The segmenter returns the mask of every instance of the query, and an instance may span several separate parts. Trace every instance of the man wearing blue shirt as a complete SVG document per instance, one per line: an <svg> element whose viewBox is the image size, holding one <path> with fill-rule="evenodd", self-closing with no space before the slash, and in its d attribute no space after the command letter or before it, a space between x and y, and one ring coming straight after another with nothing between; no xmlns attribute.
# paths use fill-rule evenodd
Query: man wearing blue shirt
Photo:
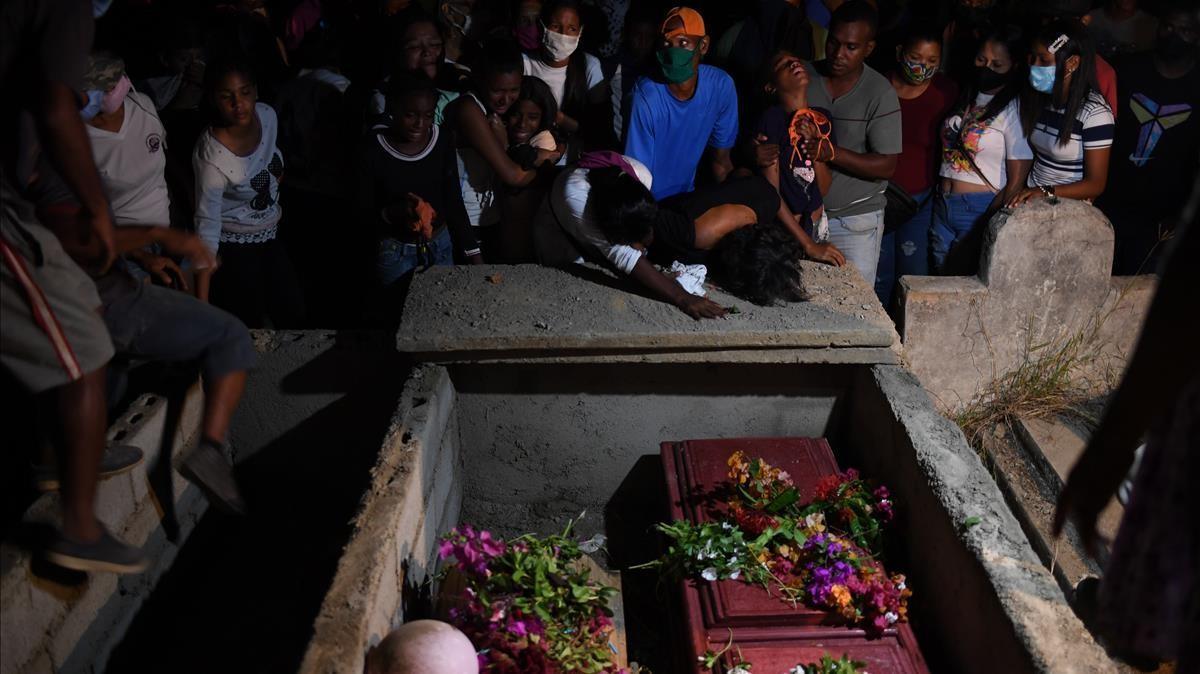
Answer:
<svg viewBox="0 0 1200 674"><path fill-rule="evenodd" d="M665 82L644 76L634 88L625 153L647 166L653 176L653 196L658 200L693 191L697 168L706 147L713 148L711 169L717 182L723 182L733 169L729 149L734 145L738 129L737 98L732 78L720 69L699 63L710 47L702 16L691 8L675 8L670 11L661 27L662 41L657 55Z"/></svg>

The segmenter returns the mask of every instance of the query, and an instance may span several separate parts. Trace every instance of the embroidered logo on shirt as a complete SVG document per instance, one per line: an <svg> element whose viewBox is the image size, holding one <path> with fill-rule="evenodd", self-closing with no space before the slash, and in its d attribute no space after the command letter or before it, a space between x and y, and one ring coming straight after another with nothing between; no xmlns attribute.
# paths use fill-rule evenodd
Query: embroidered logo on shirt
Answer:
<svg viewBox="0 0 1200 674"><path fill-rule="evenodd" d="M152 133L146 137L146 144L148 151L152 154L158 152L161 148L162 140L160 135L156 133Z"/></svg>
<svg viewBox="0 0 1200 674"><path fill-rule="evenodd" d="M1147 164L1164 131L1189 119L1192 111L1191 104L1160 105L1145 95L1139 93L1133 95L1130 100L1130 107L1141 126L1133 153L1128 157L1135 166L1141 167Z"/></svg>

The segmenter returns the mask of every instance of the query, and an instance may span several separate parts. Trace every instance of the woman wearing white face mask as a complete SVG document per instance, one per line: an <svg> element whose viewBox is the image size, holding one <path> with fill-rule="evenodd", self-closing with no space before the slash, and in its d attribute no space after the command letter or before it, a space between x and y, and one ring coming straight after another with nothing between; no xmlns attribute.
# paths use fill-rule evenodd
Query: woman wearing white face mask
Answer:
<svg viewBox="0 0 1200 674"><path fill-rule="evenodd" d="M615 139L609 138L612 126L610 116L608 85L604 79L599 60L590 54L586 54L579 49L583 29L579 4L576 0L558 0L545 4L541 14L542 32L541 49L532 56L524 55L524 75L540 78L548 85L559 107L556 123L561 134L568 138L570 148L561 165L573 159L583 150L615 146Z"/></svg>
<svg viewBox="0 0 1200 674"><path fill-rule="evenodd" d="M1067 198L1090 201L1102 194L1106 186L1109 158L1114 135L1114 119L1112 110L1097 89L1094 76L1095 48L1082 26L1075 22L1057 21L1046 26L1033 41L1030 60L1030 85L1045 99L1029 139L1034 155L1034 162L1027 181L1028 187L1010 199L1007 206L1014 207L1039 196Z"/></svg>

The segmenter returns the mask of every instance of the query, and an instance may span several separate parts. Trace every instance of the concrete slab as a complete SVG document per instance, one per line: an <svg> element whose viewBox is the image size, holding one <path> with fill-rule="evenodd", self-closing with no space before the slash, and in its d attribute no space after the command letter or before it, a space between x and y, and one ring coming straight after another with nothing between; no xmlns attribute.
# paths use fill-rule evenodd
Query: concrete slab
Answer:
<svg viewBox="0 0 1200 674"><path fill-rule="evenodd" d="M1044 419L1019 418L1014 429L1027 454L1052 469L1058 480L1053 491L1055 500L1073 467L1085 449L1088 438L1086 431L1076 424L1069 423L1058 417ZM1115 538L1123 513L1123 506L1114 497L1101 512L1097 524L1098 531L1110 541Z"/></svg>
<svg viewBox="0 0 1200 674"><path fill-rule="evenodd" d="M894 354L883 355L880 350L898 348L898 336L870 287L851 269L801 262L802 282L812 301L762 308L712 288L708 297L725 306L736 306L740 311L722 320L694 321L671 306L642 295L626 282L597 269L584 266L568 271L531 265L432 268L413 279L397 338L398 349L422 360L443 362L503 353L509 358L573 357L639 354L641 358L655 359L658 353L730 351L749 354L779 350L817 349L829 363L842 350L871 349L871 358L895 361Z"/></svg>
<svg viewBox="0 0 1200 674"><path fill-rule="evenodd" d="M1099 390L1111 388L1132 348L1156 284L1154 276L1111 278L1113 232L1102 213L1085 202L1062 199L1051 202L1037 199L1017 209L1000 211L989 222L977 277L903 277L900 282L904 358L943 410L954 411L971 402L986 386L1029 359L1056 349L1071 338L1084 341L1073 376L1079 384Z"/></svg>

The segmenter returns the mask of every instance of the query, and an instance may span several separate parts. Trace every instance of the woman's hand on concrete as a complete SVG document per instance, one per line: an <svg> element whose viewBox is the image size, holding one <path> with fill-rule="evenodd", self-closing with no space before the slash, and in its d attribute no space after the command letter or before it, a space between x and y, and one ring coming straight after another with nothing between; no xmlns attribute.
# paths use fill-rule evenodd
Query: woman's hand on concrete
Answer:
<svg viewBox="0 0 1200 674"><path fill-rule="evenodd" d="M676 306L682 311L694 319L699 320L703 318L717 318L725 316L727 310L720 305L704 297L688 294L677 302Z"/></svg>

